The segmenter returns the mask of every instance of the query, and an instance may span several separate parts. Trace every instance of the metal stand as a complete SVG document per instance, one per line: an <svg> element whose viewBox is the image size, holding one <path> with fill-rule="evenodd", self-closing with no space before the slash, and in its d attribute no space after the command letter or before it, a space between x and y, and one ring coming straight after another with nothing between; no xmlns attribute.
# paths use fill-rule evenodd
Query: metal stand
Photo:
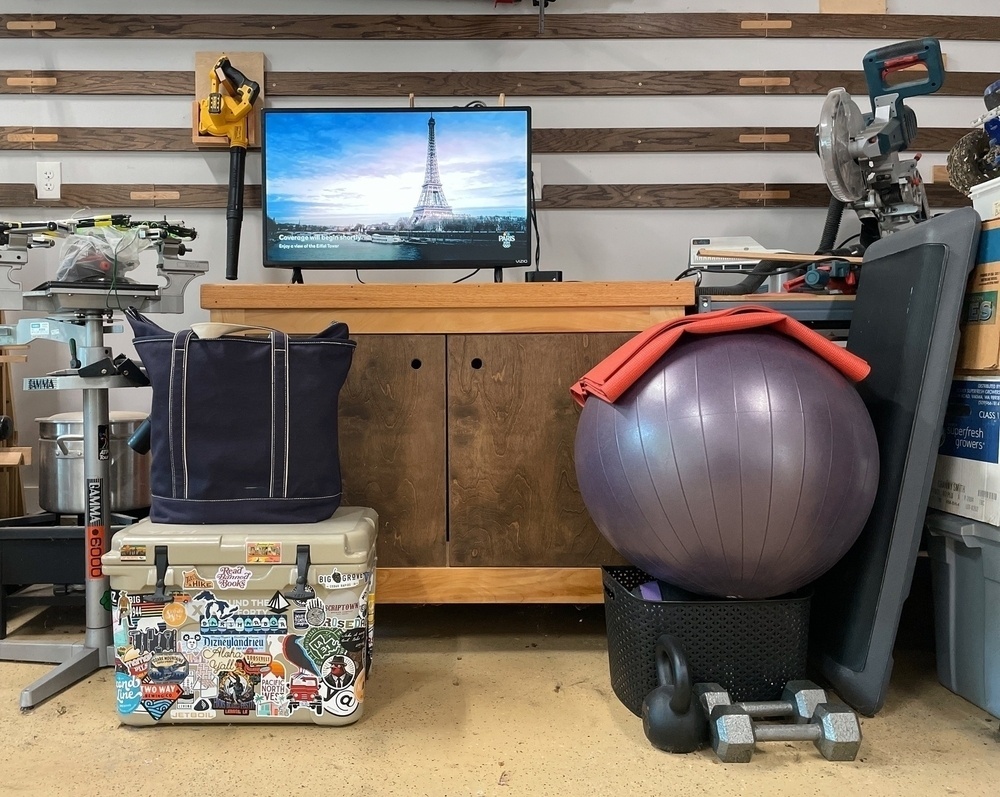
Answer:
<svg viewBox="0 0 1000 797"><path fill-rule="evenodd" d="M31 708L101 668L114 665L114 655L110 613L101 602L110 587L109 579L103 575L101 558L108 549L108 531L110 523L108 488L110 474L109 379L102 377L90 379L77 376L55 376L44 381L46 389L79 389L82 383L83 404L86 556L85 606L86 610L86 632L83 644L5 641L0 642L0 660L54 663L58 667L25 688L21 694L20 705L22 709ZM84 328L83 345L78 353L83 367L109 358L110 352L104 345L104 310L88 309L76 313ZM94 382L94 387L86 386L86 382Z"/></svg>
<svg viewBox="0 0 1000 797"><path fill-rule="evenodd" d="M48 339L76 346L79 365L71 359L74 369L25 380L25 390L82 390L83 400L85 503L85 588L86 632L83 644L0 641L0 660L55 663L59 666L21 691L21 709L30 708L99 669L113 665L115 656L110 610L104 600L110 589L110 580L103 575L102 556L108 550L110 522L109 500L110 448L109 389L139 386L123 368L120 373L104 343L104 333L119 330L105 325L113 315L108 301L114 297L119 308L129 304L140 310L169 313L183 313L183 293L190 281L208 272L208 262L180 260L197 233L192 229L166 222L133 222L130 216L102 216L85 219L77 218L54 222L0 222L0 309L40 311L49 314L46 318L22 319L15 325L0 325L0 346L28 344L36 339ZM23 290L19 277L32 249L52 247L54 238L75 233L77 229L104 225L128 229L151 243L158 253L157 275L165 279L165 285L140 285L129 280L103 285L81 281L69 283L50 282L31 290Z"/></svg>

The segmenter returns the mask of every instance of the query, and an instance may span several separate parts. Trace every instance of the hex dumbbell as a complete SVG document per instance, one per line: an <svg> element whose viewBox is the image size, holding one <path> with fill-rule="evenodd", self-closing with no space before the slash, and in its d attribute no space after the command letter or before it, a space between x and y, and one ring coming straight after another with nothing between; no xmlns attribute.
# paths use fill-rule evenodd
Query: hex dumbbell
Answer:
<svg viewBox="0 0 1000 797"><path fill-rule="evenodd" d="M742 702L734 704L747 714L754 718L775 717L790 717L799 723L811 722L816 706L828 702L826 692L813 682L805 680L794 680L788 682L785 686L780 700L772 701ZM701 683L695 685L695 692L704 709L706 716L710 716L715 705L734 705L727 690L717 683Z"/></svg>
<svg viewBox="0 0 1000 797"><path fill-rule="evenodd" d="M756 723L752 716L738 704L723 704L719 703L711 711L709 723L712 746L718 757L725 763L746 763L751 760L757 742L776 741L812 741L825 759L839 761L854 760L859 752L862 736L857 716L846 705L829 703L817 705L808 723Z"/></svg>

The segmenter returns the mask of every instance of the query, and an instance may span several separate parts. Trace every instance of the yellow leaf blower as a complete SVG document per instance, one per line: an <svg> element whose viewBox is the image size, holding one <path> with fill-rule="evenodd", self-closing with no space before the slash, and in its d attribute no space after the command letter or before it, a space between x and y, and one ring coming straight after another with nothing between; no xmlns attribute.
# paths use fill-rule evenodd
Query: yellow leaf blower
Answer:
<svg viewBox="0 0 1000 797"><path fill-rule="evenodd" d="M210 76L210 94L199 102L199 133L227 138L230 146L230 169L227 208L227 242L226 279L235 281L238 277L238 261L243 213L244 178L249 129L248 116L260 93L260 85L249 79L233 66L227 56L222 56L212 68Z"/></svg>

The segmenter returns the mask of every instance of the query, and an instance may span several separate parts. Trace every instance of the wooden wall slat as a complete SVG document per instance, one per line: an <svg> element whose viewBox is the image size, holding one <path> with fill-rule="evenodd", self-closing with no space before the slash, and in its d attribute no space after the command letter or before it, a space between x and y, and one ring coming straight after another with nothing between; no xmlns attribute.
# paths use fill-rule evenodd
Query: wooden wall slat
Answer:
<svg viewBox="0 0 1000 797"><path fill-rule="evenodd" d="M703 208L707 207L732 208L763 207L763 200L740 199L740 191L763 191L765 186L761 184L629 184L607 185L544 185L541 198L537 205L540 210L564 209L663 208Z"/></svg>
<svg viewBox="0 0 1000 797"><path fill-rule="evenodd" d="M177 200L155 200L153 206L171 208L227 208L228 187L224 185L194 184L156 184L153 189L157 192L179 192L181 198ZM260 186L247 184L244 189L244 208L261 208L261 195Z"/></svg>
<svg viewBox="0 0 1000 797"><path fill-rule="evenodd" d="M814 128L775 127L756 128L709 127L705 128L538 128L532 130L532 153L641 152L723 152L734 151L814 152ZM947 152L969 130L965 128L921 128L910 151ZM768 141L764 143L742 142L740 136L787 136L787 141Z"/></svg>
<svg viewBox="0 0 1000 797"><path fill-rule="evenodd" d="M766 145L741 143L740 135L765 133L765 128L740 128L711 127L705 128L606 128L532 129L532 153L634 152L752 151L764 151Z"/></svg>
<svg viewBox="0 0 1000 797"><path fill-rule="evenodd" d="M795 94L799 95L826 94L830 89L841 86L851 93L857 95L867 95L868 91L863 72L845 71L792 71L785 73L791 77L791 85L767 87L766 94ZM970 96L981 97L984 90L996 77L991 73L961 72L949 72L945 75L944 86L933 96ZM778 74L776 71L767 74Z"/></svg>
<svg viewBox="0 0 1000 797"><path fill-rule="evenodd" d="M178 14L128 15L124 14L28 15L0 15L0 37L67 38L209 39L388 40L410 40L473 39L490 40L539 38L562 39L750 37L763 36L765 31L742 28L742 20L765 20L766 14L697 13L693 14L546 14L544 33L539 34L537 15L531 13L464 15L279 15ZM55 20L55 28L48 30L10 30L5 23L31 19Z"/></svg>
<svg viewBox="0 0 1000 797"><path fill-rule="evenodd" d="M706 127L701 128L536 128L532 130L532 151L537 154L559 153L738 152L743 151L814 152L814 128L763 128ZM189 128L93 127L13 127L0 127L0 150L193 152L206 150L192 143ZM962 128L922 128L911 151L946 152L970 129ZM769 141L762 143L740 138L753 136L786 137L785 141ZM44 140L22 140L33 135L40 136Z"/></svg>
<svg viewBox="0 0 1000 797"><path fill-rule="evenodd" d="M7 94L30 94L32 91L31 87L16 84L19 79L30 78L32 74L32 70L0 70L0 93Z"/></svg>
<svg viewBox="0 0 1000 797"><path fill-rule="evenodd" d="M831 195L828 187L824 184L773 184L769 183L767 187L770 191L787 192L788 199L777 198L769 199L764 202L765 207L825 207L829 204Z"/></svg>
<svg viewBox="0 0 1000 797"><path fill-rule="evenodd" d="M40 94L93 95L195 96L195 77L193 71L159 71L149 72L135 71L27 70L0 70L0 94ZM8 84L9 78L56 78L53 86L36 86L30 87Z"/></svg>
<svg viewBox="0 0 1000 797"><path fill-rule="evenodd" d="M25 149L56 151L143 151L156 152L195 150L199 148L192 142L190 128L64 127L36 127L32 128L0 127L0 150ZM54 138L54 140L22 141L16 140L20 136L31 134Z"/></svg>
<svg viewBox="0 0 1000 797"><path fill-rule="evenodd" d="M324 73L308 72L269 73L268 90L276 96L406 96L411 93L419 97L440 96L485 97L504 93L511 97L526 96L725 95L764 93L760 88L739 86L739 78L749 75L762 76L763 72L718 70L665 72L639 71L576 72L572 71L529 72Z"/></svg>
<svg viewBox="0 0 1000 797"><path fill-rule="evenodd" d="M786 94L818 95L841 85L854 94L867 94L862 72L843 71L749 71L715 70L711 71L503 72L444 72L432 73L366 72L268 72L266 89L274 96L308 96L399 97L401 101L410 93L423 97L490 97L504 93L510 96L681 96ZM44 71L4 70L0 72L0 93L177 96L194 96L194 73L178 71L147 72L131 71ZM991 73L951 72L937 96L979 96L994 77ZM8 78L54 78L54 85L35 86L11 85ZM787 78L788 85L741 85L741 78Z"/></svg>
<svg viewBox="0 0 1000 797"><path fill-rule="evenodd" d="M644 184L622 185L543 185L542 197L538 204L538 210L573 209L706 208L778 207L826 207L830 196L829 189L823 184ZM946 184L928 184L926 188L932 208L953 208L970 204L969 199ZM788 192L788 199L740 199L740 192Z"/></svg>
<svg viewBox="0 0 1000 797"><path fill-rule="evenodd" d="M0 130L0 149L11 150L29 150L34 148L34 143L30 141L18 140L18 137L27 136L31 135L35 129L31 127L2 127Z"/></svg>
<svg viewBox="0 0 1000 797"><path fill-rule="evenodd" d="M946 183L931 183L925 185L929 203L932 208L947 208L967 206L971 205L971 200L966 196L955 189Z"/></svg>
<svg viewBox="0 0 1000 797"><path fill-rule="evenodd" d="M153 187L149 185L89 184L63 183L60 200L36 200L35 195L35 188L33 184L0 184L0 207L28 207L74 208L88 207L97 208L152 207L152 201L138 201L130 198L131 191L150 191Z"/></svg>
<svg viewBox="0 0 1000 797"><path fill-rule="evenodd" d="M834 14L666 13L577 14L554 12L546 13L544 33L539 33L536 14L529 8L519 13L489 13L469 15L341 15L119 14L0 14L0 38L170 39L437 40L704 38L840 38L915 39L930 35L947 40L1000 41L1000 17L990 16ZM52 29L25 29L17 24L27 22L55 23Z"/></svg>
<svg viewBox="0 0 1000 797"><path fill-rule="evenodd" d="M663 184L545 185L538 203L539 210L580 209L634 209L784 207L825 207L829 200L829 189L823 184L720 183L716 184ZM68 207L117 208L140 207L175 208L225 208L227 199L227 186L200 184L151 185L121 184L64 184L60 200L36 200L33 184L0 183L0 207ZM933 208L951 208L970 204L968 199L944 182L925 186ZM244 205L247 209L261 206L260 185L246 185ZM177 195L176 199L131 199L133 194L145 195L162 193ZM774 192L787 192L788 199L773 199ZM763 192L767 198L754 198Z"/></svg>
<svg viewBox="0 0 1000 797"><path fill-rule="evenodd" d="M971 132L972 127L965 128L918 128L918 133L910 149L912 151L939 151L946 152L950 150L961 137Z"/></svg>
<svg viewBox="0 0 1000 797"><path fill-rule="evenodd" d="M930 36L946 40L995 41L1000 40L1000 16L920 15L896 14L770 14L791 21L791 27L786 29L772 29L768 31L769 37L786 38L861 38L903 40L917 39Z"/></svg>

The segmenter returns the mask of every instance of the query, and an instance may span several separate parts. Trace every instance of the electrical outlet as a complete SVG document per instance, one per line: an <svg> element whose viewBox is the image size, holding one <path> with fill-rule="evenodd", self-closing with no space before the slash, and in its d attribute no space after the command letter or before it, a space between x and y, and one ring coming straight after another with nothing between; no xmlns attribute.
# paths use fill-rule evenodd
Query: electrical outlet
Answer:
<svg viewBox="0 0 1000 797"><path fill-rule="evenodd" d="M537 200L541 198L542 189L541 166L540 162L531 162L531 168L533 183L533 189Z"/></svg>
<svg viewBox="0 0 1000 797"><path fill-rule="evenodd" d="M36 162L36 198L40 200L61 199L61 162Z"/></svg>

